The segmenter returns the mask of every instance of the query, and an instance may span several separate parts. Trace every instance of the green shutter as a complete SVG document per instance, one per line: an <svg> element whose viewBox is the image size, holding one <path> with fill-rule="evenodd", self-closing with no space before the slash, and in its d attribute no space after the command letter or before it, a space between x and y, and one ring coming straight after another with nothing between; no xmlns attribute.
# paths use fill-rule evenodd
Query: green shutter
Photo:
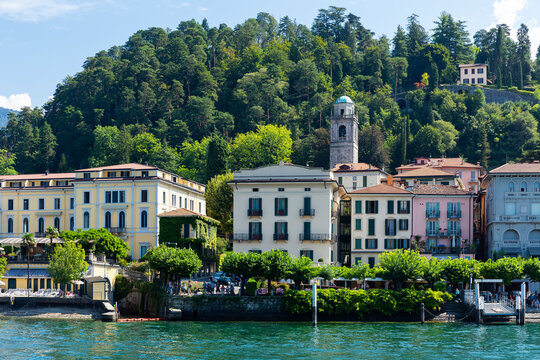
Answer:
<svg viewBox="0 0 540 360"><path fill-rule="evenodd" d="M375 214L378 214L378 200L376 200L375 203Z"/></svg>
<svg viewBox="0 0 540 360"><path fill-rule="evenodd" d="M311 223L309 222L304 222L304 240L311 240L311 236L310 238L311 232Z"/></svg>
<svg viewBox="0 0 540 360"><path fill-rule="evenodd" d="M357 230L361 230L361 219L356 219L356 224L355 229Z"/></svg>
<svg viewBox="0 0 540 360"><path fill-rule="evenodd" d="M449 218L452 211L452 203L448 202L447 205L447 218Z"/></svg>
<svg viewBox="0 0 540 360"><path fill-rule="evenodd" d="M305 197L304 200L304 210L309 211L307 210L311 210L311 198L309 197Z"/></svg>
<svg viewBox="0 0 540 360"><path fill-rule="evenodd" d="M253 227L253 223L250 222L249 225L249 233L250 235L253 234L252 227Z"/></svg>
<svg viewBox="0 0 540 360"><path fill-rule="evenodd" d="M283 225L284 230L284 234L288 234L288 222L284 222L284 227Z"/></svg>
<svg viewBox="0 0 540 360"><path fill-rule="evenodd" d="M274 234L278 234L278 222L275 222L274 227Z"/></svg>
<svg viewBox="0 0 540 360"><path fill-rule="evenodd" d="M365 249L368 249L369 247L369 241L368 240L370 239L365 239Z"/></svg>
<svg viewBox="0 0 540 360"><path fill-rule="evenodd" d="M355 249L362 249L362 239L358 238L356 238L355 241Z"/></svg>
<svg viewBox="0 0 540 360"><path fill-rule="evenodd" d="M375 235L375 219L369 219L368 222L368 234L371 235Z"/></svg>
<svg viewBox="0 0 540 360"><path fill-rule="evenodd" d="M287 216L288 214L288 198L284 198L284 215Z"/></svg>
<svg viewBox="0 0 540 360"><path fill-rule="evenodd" d="M367 187L367 176L363 176L363 187Z"/></svg>
<svg viewBox="0 0 540 360"><path fill-rule="evenodd" d="M355 213L357 214L361 214L362 212L362 201L360 200L356 200L355 203Z"/></svg>
<svg viewBox="0 0 540 360"><path fill-rule="evenodd" d="M279 199L277 198L275 198L275 216L278 216L278 205Z"/></svg>
<svg viewBox="0 0 540 360"><path fill-rule="evenodd" d="M410 214L410 210L411 202L409 199L407 202L407 214Z"/></svg>
<svg viewBox="0 0 540 360"><path fill-rule="evenodd" d="M461 203L458 202L457 204L457 208L458 216L461 217Z"/></svg>
<svg viewBox="0 0 540 360"><path fill-rule="evenodd" d="M440 205L439 207L440 203L438 201L436 204L436 216L439 217L440 215Z"/></svg>
<svg viewBox="0 0 540 360"><path fill-rule="evenodd" d="M249 210L251 215L251 212L253 208L252 203L253 203L253 199L251 197L249 200Z"/></svg>
<svg viewBox="0 0 540 360"><path fill-rule="evenodd" d="M387 213L389 214L393 214L394 212L394 201L392 200L388 200L387 203Z"/></svg>

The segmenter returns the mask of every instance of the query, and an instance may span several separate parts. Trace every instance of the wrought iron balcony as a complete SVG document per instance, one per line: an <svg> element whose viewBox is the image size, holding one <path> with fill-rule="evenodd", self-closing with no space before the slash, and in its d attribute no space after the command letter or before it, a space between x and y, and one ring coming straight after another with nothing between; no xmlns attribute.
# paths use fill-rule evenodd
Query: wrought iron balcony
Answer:
<svg viewBox="0 0 540 360"><path fill-rule="evenodd" d="M439 237L440 233L438 230L428 230L427 232L427 236L430 237Z"/></svg>
<svg viewBox="0 0 540 360"><path fill-rule="evenodd" d="M439 218L440 216L440 211L427 211L426 209L426 218Z"/></svg>
<svg viewBox="0 0 540 360"><path fill-rule="evenodd" d="M247 211L247 215L250 216L262 216L263 214L263 213L262 209L248 209Z"/></svg>
<svg viewBox="0 0 540 360"><path fill-rule="evenodd" d="M276 241L288 241L288 233L277 233L273 234L273 240Z"/></svg>
<svg viewBox="0 0 540 360"><path fill-rule="evenodd" d="M126 232L126 228L124 227L106 227L105 229L111 233L112 234L124 234Z"/></svg>
<svg viewBox="0 0 540 360"><path fill-rule="evenodd" d="M239 241L237 242L246 241L262 241L263 239L263 235L254 233L253 234L247 233L234 233L232 237L233 241Z"/></svg>
<svg viewBox="0 0 540 360"><path fill-rule="evenodd" d="M315 209L300 209L299 211L299 215L302 216L314 216L315 214Z"/></svg>
<svg viewBox="0 0 540 360"><path fill-rule="evenodd" d="M461 218L461 211L452 211L454 212L449 212L448 214L448 218L453 219L457 218Z"/></svg>
<svg viewBox="0 0 540 360"><path fill-rule="evenodd" d="M300 233L299 236L299 240L302 241L332 241L332 235L330 234L316 233Z"/></svg>

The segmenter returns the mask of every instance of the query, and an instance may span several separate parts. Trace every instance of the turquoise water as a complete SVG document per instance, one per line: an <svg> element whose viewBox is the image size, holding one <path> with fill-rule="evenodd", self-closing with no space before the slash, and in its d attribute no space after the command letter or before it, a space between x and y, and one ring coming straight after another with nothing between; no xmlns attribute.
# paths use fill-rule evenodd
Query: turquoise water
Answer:
<svg viewBox="0 0 540 360"><path fill-rule="evenodd" d="M511 324L480 326L472 324L351 323L322 323L316 329L306 323L222 322L183 322L105 323L88 321L21 319L0 319L0 359L16 360L21 359L361 359L473 359L540 359L540 324L530 324L519 326Z"/></svg>

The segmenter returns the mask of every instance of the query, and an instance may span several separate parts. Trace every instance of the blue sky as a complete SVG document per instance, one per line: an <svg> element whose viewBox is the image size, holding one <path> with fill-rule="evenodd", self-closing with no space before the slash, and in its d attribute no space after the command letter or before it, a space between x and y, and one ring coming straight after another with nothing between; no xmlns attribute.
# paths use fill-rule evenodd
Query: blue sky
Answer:
<svg viewBox="0 0 540 360"><path fill-rule="evenodd" d="M78 72L86 58L113 45L121 45L137 30L155 26L174 29L180 21L194 18L199 21L206 17L212 27L224 22L232 27L261 11L268 12L277 18L287 15L310 27L318 9L332 5L345 7L348 11L360 16L364 26L375 32L377 37L383 34L392 37L398 24L405 25L407 17L412 13L416 13L424 27L430 31L433 27L433 22L442 11L448 11L456 18L466 21L471 37L477 30L505 22L515 30L522 23L529 25L534 55L540 42L540 24L537 20L540 14L540 0L455 0L451 1L429 0L356 0L336 1L314 0L244 0L70 0L0 0L0 107L18 109L22 106L41 106L53 95L57 84L67 76Z"/></svg>

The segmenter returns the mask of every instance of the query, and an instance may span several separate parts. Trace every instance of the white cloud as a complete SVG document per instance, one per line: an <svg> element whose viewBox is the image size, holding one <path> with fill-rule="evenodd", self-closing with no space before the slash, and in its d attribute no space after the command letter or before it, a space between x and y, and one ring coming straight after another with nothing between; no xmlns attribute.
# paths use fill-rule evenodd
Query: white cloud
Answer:
<svg viewBox="0 0 540 360"><path fill-rule="evenodd" d="M205 7L201 7L200 10L200 11L204 12L208 10L209 9Z"/></svg>
<svg viewBox="0 0 540 360"><path fill-rule="evenodd" d="M17 21L31 22L35 22L52 18L90 6L91 4L87 2L68 0L0 0L0 17L2 17Z"/></svg>
<svg viewBox="0 0 540 360"><path fill-rule="evenodd" d="M13 110L21 110L22 107L31 107L31 99L29 93L25 93L21 94L15 94L8 96L0 96L0 107L1 107Z"/></svg>

